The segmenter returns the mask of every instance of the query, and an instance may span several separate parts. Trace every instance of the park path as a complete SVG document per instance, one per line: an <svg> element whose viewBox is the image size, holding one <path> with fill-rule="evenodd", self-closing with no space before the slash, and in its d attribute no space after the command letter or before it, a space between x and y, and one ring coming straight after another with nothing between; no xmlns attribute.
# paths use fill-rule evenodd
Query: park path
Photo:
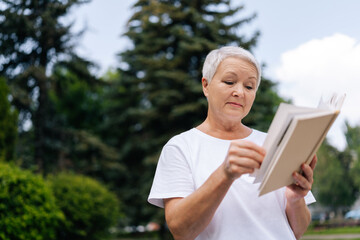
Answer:
<svg viewBox="0 0 360 240"><path fill-rule="evenodd" d="M341 239L360 239L360 233L358 234L340 234L322 235L307 235L302 237L301 240L315 240L330 239L334 240Z"/></svg>

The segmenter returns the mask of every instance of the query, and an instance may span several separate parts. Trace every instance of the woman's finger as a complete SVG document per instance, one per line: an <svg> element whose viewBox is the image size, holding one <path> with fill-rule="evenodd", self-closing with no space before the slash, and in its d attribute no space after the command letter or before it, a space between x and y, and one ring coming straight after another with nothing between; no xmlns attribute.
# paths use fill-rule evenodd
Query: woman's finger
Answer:
<svg viewBox="0 0 360 240"><path fill-rule="evenodd" d="M313 168L310 166L306 164L302 164L301 169L302 167L303 175L311 184L313 181Z"/></svg>
<svg viewBox="0 0 360 240"><path fill-rule="evenodd" d="M234 155L228 157L228 164L231 165L235 165L240 167L249 168L259 168L261 163L261 162L255 160L251 158L245 157L241 157Z"/></svg>
<svg viewBox="0 0 360 240"><path fill-rule="evenodd" d="M294 180L295 178L296 184L297 185L303 189L306 190L311 190L312 184L313 183L309 182L307 178L300 174L296 172L294 172L293 176Z"/></svg>
<svg viewBox="0 0 360 240"><path fill-rule="evenodd" d="M266 152L264 148L250 141L242 140L236 140L231 143L233 144L237 147L241 149L248 149L256 152L261 155L265 155Z"/></svg>
<svg viewBox="0 0 360 240"><path fill-rule="evenodd" d="M311 162L310 161L310 166L314 171L318 158L317 160L317 155L314 155L314 156Z"/></svg>

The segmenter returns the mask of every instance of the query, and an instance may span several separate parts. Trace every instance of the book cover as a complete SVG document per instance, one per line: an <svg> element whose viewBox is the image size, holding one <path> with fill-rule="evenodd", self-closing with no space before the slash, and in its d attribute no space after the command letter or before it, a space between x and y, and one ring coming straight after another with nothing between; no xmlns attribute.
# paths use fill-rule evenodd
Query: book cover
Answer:
<svg viewBox="0 0 360 240"><path fill-rule="evenodd" d="M263 145L267 152L260 169L254 172L255 179L254 183L261 182L259 189L259 196L293 183L292 173L295 171L300 172L302 163L309 163L325 138L331 126L339 114L345 96L340 96L334 95L326 102L322 100L317 108L306 108L284 103L280 105L270 126L267 137Z"/></svg>

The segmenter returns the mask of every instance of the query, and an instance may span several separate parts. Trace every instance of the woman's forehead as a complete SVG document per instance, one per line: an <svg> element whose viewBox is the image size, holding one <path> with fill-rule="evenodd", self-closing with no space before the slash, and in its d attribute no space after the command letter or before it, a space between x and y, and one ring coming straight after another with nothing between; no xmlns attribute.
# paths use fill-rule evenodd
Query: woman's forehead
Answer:
<svg viewBox="0 0 360 240"><path fill-rule="evenodd" d="M255 74L253 75L257 76L257 70L255 66L250 62L246 60L238 58L233 57L229 57L225 59L218 65L217 72L221 71L224 74L231 74L236 75L238 74L237 71L245 71L250 74Z"/></svg>

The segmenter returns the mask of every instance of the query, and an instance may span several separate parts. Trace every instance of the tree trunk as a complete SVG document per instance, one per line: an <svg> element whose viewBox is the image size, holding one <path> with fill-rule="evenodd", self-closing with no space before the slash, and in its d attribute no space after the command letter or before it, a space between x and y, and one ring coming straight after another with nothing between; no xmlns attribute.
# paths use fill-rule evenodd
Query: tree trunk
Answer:
<svg viewBox="0 0 360 240"><path fill-rule="evenodd" d="M47 120L46 122L47 114L46 108L48 97L47 78L45 74L45 68L40 67L35 70L36 72L34 77L38 83L39 88L38 93L37 103L38 105L34 113L34 120L33 125L34 123L35 143L35 161L38 167L38 171L45 174L47 166L46 159L46 136L47 138L46 130Z"/></svg>

